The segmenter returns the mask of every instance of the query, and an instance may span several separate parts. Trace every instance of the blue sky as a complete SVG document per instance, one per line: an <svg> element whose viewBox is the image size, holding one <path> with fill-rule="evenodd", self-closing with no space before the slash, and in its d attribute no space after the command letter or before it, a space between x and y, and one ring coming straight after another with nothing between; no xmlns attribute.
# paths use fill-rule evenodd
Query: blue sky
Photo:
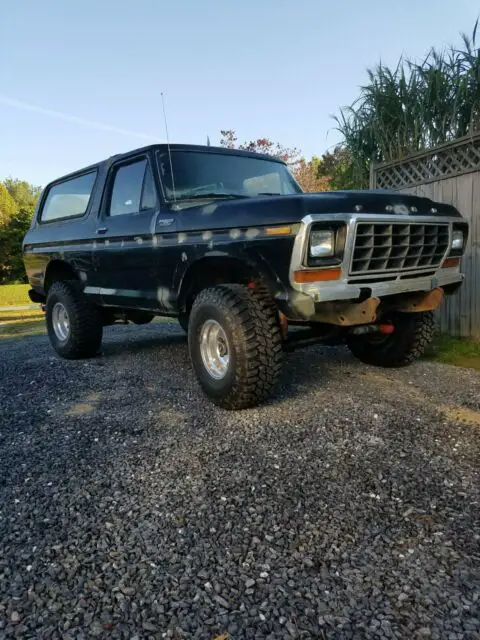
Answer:
<svg viewBox="0 0 480 640"><path fill-rule="evenodd" d="M420 58L430 47L459 42L459 31L471 32L480 7L477 0L402 0L398 2L343 0L124 0L3 0L0 21L0 178L14 176L42 185L60 175L119 152L165 138L160 93L165 92L170 140L177 142L205 143L208 134L213 145L218 142L220 128L236 128L240 140L266 136L287 146L298 146L307 157L322 153L339 139L330 116L357 97L359 85L366 80L365 69L381 60L393 65L401 54Z"/></svg>

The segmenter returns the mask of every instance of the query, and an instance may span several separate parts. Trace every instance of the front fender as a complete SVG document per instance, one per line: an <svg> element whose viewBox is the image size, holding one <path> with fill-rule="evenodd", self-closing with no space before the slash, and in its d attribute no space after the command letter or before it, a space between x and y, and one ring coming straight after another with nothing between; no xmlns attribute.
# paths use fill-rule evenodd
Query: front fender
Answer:
<svg viewBox="0 0 480 640"><path fill-rule="evenodd" d="M177 303L180 312L184 311L190 285L203 269L215 274L215 281L221 282L223 273L229 280L227 274L231 272L235 273L237 278L261 280L265 285L274 299L282 306L288 301L289 294L288 265L288 257L286 261L283 276L269 257L261 247L246 246L242 243L226 248L216 247L208 248L202 252L197 252L193 260L183 260L177 267L175 278L174 288L177 292Z"/></svg>

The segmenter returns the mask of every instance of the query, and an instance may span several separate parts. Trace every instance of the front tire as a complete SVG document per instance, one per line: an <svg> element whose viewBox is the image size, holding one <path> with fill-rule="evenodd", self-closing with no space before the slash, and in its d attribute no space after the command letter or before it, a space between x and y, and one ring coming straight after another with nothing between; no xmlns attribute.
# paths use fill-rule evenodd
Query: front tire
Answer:
<svg viewBox="0 0 480 640"><path fill-rule="evenodd" d="M396 313L391 319L394 328L394 332L385 336L372 338L367 336L352 336L347 339L347 344L354 356L363 362L375 366L391 368L407 366L423 355L435 332L435 325L433 311L416 313Z"/></svg>
<svg viewBox="0 0 480 640"><path fill-rule="evenodd" d="M279 377L283 353L281 335L274 304L267 293L260 289L253 290L239 284L230 284L202 290L196 298L190 314L188 337L190 357L198 380L205 394L217 405L228 410L244 409L258 405L270 395Z"/></svg>
<svg viewBox="0 0 480 640"><path fill-rule="evenodd" d="M46 305L46 317L47 329L50 341L56 352L62 357L68 359L86 358L95 355L101 344L103 329L103 322L99 311L89 301L84 294L80 283L73 281L60 281L53 283L49 290Z"/></svg>

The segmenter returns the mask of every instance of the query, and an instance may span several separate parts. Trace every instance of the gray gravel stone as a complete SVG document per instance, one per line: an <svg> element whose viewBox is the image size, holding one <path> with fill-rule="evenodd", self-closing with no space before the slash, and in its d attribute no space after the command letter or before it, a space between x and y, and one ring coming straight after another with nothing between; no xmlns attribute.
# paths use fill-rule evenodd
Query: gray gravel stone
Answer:
<svg viewBox="0 0 480 640"><path fill-rule="evenodd" d="M218 410L202 397L189 365L185 337L175 324L106 328L102 356L88 361L65 362L54 357L45 337L0 342L0 638L198 638L297 638L479 638L480 561L478 551L480 516L479 442L480 376L472 371L428 363L394 371L369 368L358 363L343 349L317 347L287 356L283 386L266 406L234 414Z"/></svg>

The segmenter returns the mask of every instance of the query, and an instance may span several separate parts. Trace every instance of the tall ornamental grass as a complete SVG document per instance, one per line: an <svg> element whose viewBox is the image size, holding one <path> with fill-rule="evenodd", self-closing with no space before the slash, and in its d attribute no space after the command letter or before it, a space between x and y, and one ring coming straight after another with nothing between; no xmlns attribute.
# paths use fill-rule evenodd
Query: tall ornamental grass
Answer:
<svg viewBox="0 0 480 640"><path fill-rule="evenodd" d="M344 135L344 145L352 158L358 182L363 186L368 185L368 170L370 162L385 162L401 159L416 152L429 149L441 144L480 130L480 49L476 44L478 19L470 36L462 34L460 47L450 46L441 50L431 49L425 59L419 62L401 58L394 70L382 64L368 71L368 83L360 88L360 95L353 104L342 109L336 119L338 130Z"/></svg>

